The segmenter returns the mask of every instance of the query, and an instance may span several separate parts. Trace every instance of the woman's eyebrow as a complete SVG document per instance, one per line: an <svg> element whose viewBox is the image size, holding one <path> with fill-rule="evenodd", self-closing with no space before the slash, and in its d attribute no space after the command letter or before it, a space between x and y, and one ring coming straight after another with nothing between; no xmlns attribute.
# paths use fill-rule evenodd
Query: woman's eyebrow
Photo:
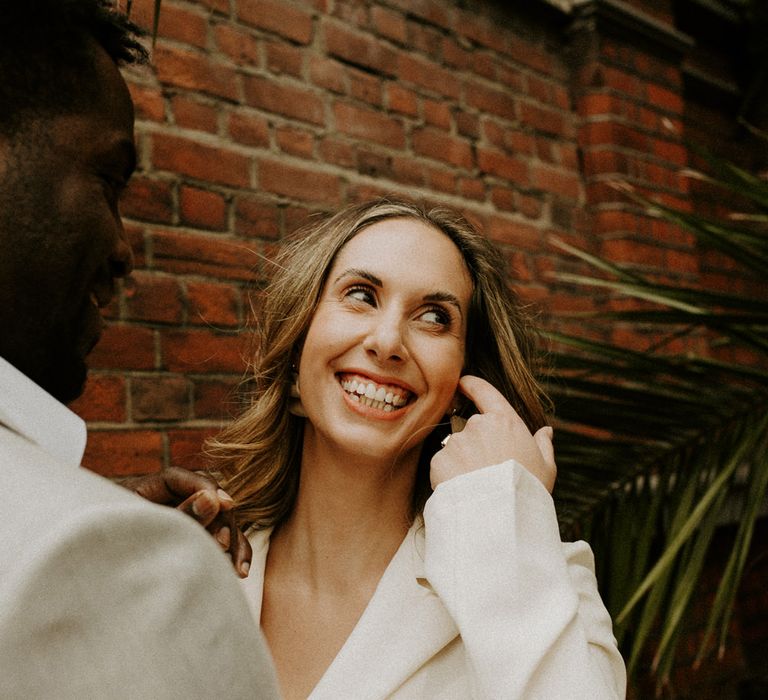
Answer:
<svg viewBox="0 0 768 700"><path fill-rule="evenodd" d="M383 284L380 278L365 270L357 268L349 268L341 273L334 281L335 284L345 277L359 277L367 280L377 287L382 287Z"/></svg>
<svg viewBox="0 0 768 700"><path fill-rule="evenodd" d="M431 293L424 296L424 301L435 302L441 302L450 304L456 307L460 315L463 315L463 311L459 300L453 293L442 291L438 291Z"/></svg>

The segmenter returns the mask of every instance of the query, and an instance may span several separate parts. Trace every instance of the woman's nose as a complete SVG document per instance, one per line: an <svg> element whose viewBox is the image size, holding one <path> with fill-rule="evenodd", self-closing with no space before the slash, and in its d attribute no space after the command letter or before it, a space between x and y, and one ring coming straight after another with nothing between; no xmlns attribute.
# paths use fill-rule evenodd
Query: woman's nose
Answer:
<svg viewBox="0 0 768 700"><path fill-rule="evenodd" d="M393 316L382 314L371 319L371 326L363 342L363 346L367 353L371 354L380 362L392 361L397 362L404 360L408 354L404 337L404 330L400 319Z"/></svg>

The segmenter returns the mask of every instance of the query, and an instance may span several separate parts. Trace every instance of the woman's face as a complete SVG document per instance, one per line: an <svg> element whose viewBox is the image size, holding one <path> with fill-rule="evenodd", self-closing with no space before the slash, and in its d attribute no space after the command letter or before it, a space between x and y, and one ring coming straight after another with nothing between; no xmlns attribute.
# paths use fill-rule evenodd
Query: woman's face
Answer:
<svg viewBox="0 0 768 700"><path fill-rule="evenodd" d="M299 367L302 402L308 418L307 438L327 441L337 450L360 457L391 459L414 451L449 409L463 367L468 308L473 285L459 250L443 232L417 219L399 218L382 221L362 230L340 250L331 269L304 343Z"/></svg>

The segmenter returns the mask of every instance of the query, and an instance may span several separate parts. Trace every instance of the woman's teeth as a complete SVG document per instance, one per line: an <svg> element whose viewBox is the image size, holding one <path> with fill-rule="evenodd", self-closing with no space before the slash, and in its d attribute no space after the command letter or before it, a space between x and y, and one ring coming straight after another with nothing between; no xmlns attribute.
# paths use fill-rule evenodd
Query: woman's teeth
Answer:
<svg viewBox="0 0 768 700"><path fill-rule="evenodd" d="M355 379L348 379L341 382L342 387L353 399L367 406L387 412L390 412L407 404L407 397L398 392L403 390L391 387L379 386L370 382L359 381Z"/></svg>

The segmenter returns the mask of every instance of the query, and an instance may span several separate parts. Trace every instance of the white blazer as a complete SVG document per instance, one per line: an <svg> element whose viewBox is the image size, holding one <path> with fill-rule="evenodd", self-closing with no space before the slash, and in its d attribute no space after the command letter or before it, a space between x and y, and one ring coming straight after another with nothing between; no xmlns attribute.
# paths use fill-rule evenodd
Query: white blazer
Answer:
<svg viewBox="0 0 768 700"><path fill-rule="evenodd" d="M474 697L492 700L612 700L625 697L626 679L624 665L613 638L611 620L597 592L592 553L586 542L561 543L552 499L540 482L516 462L511 461L454 478L440 485L427 502L423 517L416 520L385 572L369 604L345 644L310 695L310 700L467 700ZM242 582L255 619L259 621L270 530L250 534L254 555L250 577Z"/></svg>
<svg viewBox="0 0 768 700"><path fill-rule="evenodd" d="M83 422L0 358L0 665L0 697L4 700L188 700L192 698L277 699L276 679L263 640L252 620L230 564L209 536L189 518L169 508L153 505L77 465L86 440Z"/></svg>

